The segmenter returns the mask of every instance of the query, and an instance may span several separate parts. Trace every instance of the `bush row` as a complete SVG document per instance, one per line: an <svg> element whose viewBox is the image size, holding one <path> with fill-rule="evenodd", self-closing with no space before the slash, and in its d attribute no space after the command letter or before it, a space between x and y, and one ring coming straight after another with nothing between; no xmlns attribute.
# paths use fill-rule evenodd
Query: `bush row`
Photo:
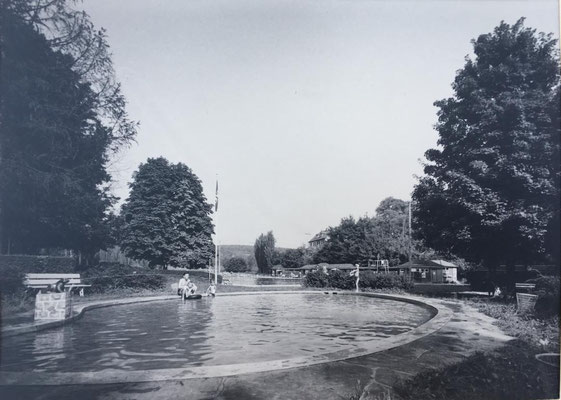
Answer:
<svg viewBox="0 0 561 400"><path fill-rule="evenodd" d="M173 276L179 279L186 272L193 276L208 280L208 270L153 270L135 267L114 262L103 262L80 272L83 282L93 286L85 290L90 293L101 293L111 289L126 288L156 290L165 287L166 278ZM3 256L21 260L24 259L33 261L25 263L4 264L0 272L0 292L4 295L25 291L23 280L26 273L50 272L55 273L74 273L73 264L68 262L68 258L61 257L9 256ZM54 262L61 259L66 260L60 264ZM218 282L222 283L222 276L218 275ZM211 274L211 279L214 279L214 274Z"/></svg>
<svg viewBox="0 0 561 400"><path fill-rule="evenodd" d="M75 264L75 260L70 257L48 256L16 255L0 255L0 293L4 295L25 291L23 284L24 277L26 273L70 273L74 272Z"/></svg>
<svg viewBox="0 0 561 400"><path fill-rule="evenodd" d="M539 296L535 307L536 316L545 318L560 314L561 308L561 292L560 294L561 285L560 276L543 276L537 278L528 280L527 283L535 283L536 287L536 294Z"/></svg>
<svg viewBox="0 0 561 400"><path fill-rule="evenodd" d="M328 287L349 290L356 288L356 278L351 276L346 272L338 270L330 270L327 274L319 270L311 271L304 277L304 285L308 287L317 287L324 288ZM378 274L371 271L365 271L360 274L359 288L364 289L409 289L413 286L409 279L403 276L392 274Z"/></svg>
<svg viewBox="0 0 561 400"><path fill-rule="evenodd" d="M0 280L4 281L0 285L5 286L17 281L22 281L26 273L70 273L74 272L75 260L69 257L41 256L13 255L0 255Z"/></svg>
<svg viewBox="0 0 561 400"><path fill-rule="evenodd" d="M165 284L165 278L163 275L151 274L135 274L133 275L107 276L93 277L85 279L85 283L93 285L91 287L86 289L88 293L103 293L111 290L120 289L139 289L156 290L164 288Z"/></svg>
<svg viewBox="0 0 561 400"><path fill-rule="evenodd" d="M40 273L59 272L70 273L74 271L75 265L75 259L71 257L53 256L14 255L0 255L0 275L5 276L15 272L30 273Z"/></svg>

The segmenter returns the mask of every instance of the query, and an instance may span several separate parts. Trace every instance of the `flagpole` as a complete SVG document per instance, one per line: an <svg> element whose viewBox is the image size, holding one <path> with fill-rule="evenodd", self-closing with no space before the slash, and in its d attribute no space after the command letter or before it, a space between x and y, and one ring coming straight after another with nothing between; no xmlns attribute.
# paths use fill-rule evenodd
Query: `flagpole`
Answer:
<svg viewBox="0 0 561 400"><path fill-rule="evenodd" d="M218 176L217 174L216 181L216 189L215 210L215 239L216 243L215 244L215 273L214 282L217 287L218 284L218 254L219 250L218 245L218 225L217 221L218 201Z"/></svg>
<svg viewBox="0 0 561 400"><path fill-rule="evenodd" d="M215 274L214 281L216 286L218 283L218 278L217 280L218 272L218 244L215 244Z"/></svg>

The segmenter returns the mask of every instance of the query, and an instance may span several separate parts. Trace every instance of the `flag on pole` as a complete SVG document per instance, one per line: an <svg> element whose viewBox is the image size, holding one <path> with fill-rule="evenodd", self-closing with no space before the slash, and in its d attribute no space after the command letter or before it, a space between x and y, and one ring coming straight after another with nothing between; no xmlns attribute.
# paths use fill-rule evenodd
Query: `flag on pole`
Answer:
<svg viewBox="0 0 561 400"><path fill-rule="evenodd" d="M216 189L215 206L215 212L217 212L218 208L218 180L216 180Z"/></svg>

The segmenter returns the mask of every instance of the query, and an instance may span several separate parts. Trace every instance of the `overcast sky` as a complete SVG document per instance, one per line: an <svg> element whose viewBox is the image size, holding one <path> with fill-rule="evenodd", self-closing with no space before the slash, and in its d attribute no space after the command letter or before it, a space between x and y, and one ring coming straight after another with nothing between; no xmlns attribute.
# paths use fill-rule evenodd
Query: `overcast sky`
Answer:
<svg viewBox="0 0 561 400"><path fill-rule="evenodd" d="M436 146L434 101L452 95L450 84L471 50L470 39L491 31L502 19L511 24L524 15L528 26L559 36L557 0L503 1L353 1L303 0L289 1L119 0L86 0L83 5L97 26L107 29L118 79L122 82L131 118L141 121L136 144L120 154L111 167L116 195L126 199L132 172L149 157L163 156L174 162L185 162L202 180L208 200L214 201L215 178L218 173L220 192L218 223L220 244L252 244L260 233L273 230L279 246L296 248L320 230L338 224L342 217L372 215L381 200L389 196L409 200L417 175L423 174L420 160L427 149Z"/></svg>

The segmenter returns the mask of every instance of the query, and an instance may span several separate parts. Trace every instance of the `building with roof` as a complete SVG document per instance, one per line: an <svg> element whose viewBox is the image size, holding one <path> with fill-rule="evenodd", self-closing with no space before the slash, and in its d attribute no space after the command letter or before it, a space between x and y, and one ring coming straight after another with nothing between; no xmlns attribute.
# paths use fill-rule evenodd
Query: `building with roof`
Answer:
<svg viewBox="0 0 561 400"><path fill-rule="evenodd" d="M412 281L416 283L458 283L457 272L458 266L445 260L412 260L398 266L393 267L389 267L389 272L401 275L409 276Z"/></svg>
<svg viewBox="0 0 561 400"><path fill-rule="evenodd" d="M322 230L322 231L315 235L312 239L308 241L310 249L311 248L318 248L322 246L329 238L328 233L327 235L327 230Z"/></svg>
<svg viewBox="0 0 561 400"><path fill-rule="evenodd" d="M351 271L356 269L355 265L349 263L337 264L320 263L318 264L308 264L296 269L305 273L306 275L309 271L318 270L322 270L327 271L336 269L343 271ZM376 266L360 266L361 271L369 270L376 271Z"/></svg>

